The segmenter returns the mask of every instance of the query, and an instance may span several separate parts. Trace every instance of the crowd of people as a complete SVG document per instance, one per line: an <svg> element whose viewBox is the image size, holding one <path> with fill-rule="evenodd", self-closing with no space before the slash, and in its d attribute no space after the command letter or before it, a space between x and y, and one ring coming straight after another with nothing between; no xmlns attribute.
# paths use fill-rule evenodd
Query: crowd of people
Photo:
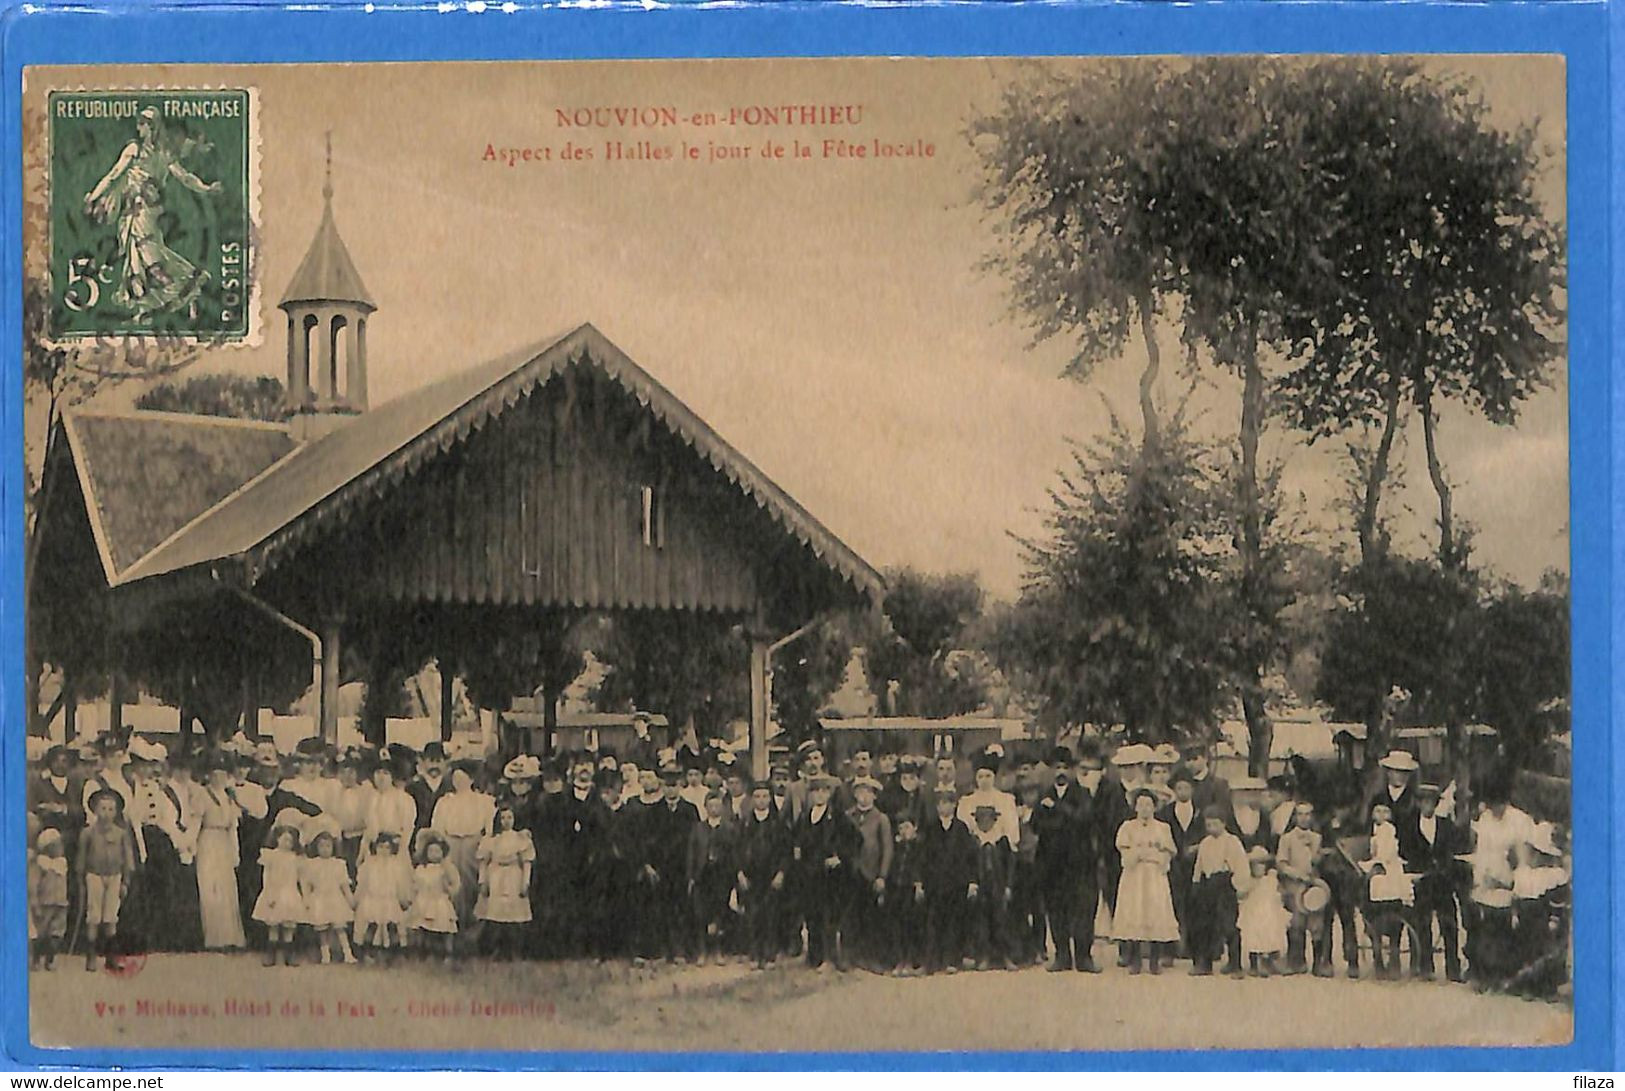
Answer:
<svg viewBox="0 0 1625 1091"><path fill-rule="evenodd" d="M56 745L32 764L28 793L30 935L35 969L50 970L69 951L93 971L139 952L258 949L265 966L419 958L748 960L758 967L803 957L810 965L904 975L1044 964L1053 972L1100 973L1103 942L1125 972L1158 974L1185 958L1190 975L1336 974L1390 977L1435 975L1489 989L1551 996L1568 979L1567 858L1557 830L1511 805L1506 780L1482 784L1471 822L1457 820L1451 791L1418 781L1416 759L1401 750L1382 758L1383 780L1348 805L1322 806L1286 776L1271 779L1262 805L1238 803L1201 742L1178 749L1089 739L1022 761L993 744L970 761L858 749L837 776L810 740L758 782L727 747L682 747L642 753L450 760L443 746L336 749L309 738L289 754L242 737L185 755L128 732L110 732L77 749Z"/></svg>

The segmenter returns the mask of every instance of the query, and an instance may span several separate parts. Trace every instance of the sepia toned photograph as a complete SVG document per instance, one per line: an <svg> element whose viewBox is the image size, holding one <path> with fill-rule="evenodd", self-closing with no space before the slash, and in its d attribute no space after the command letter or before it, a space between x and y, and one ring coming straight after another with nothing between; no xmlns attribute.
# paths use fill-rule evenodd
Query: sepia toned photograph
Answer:
<svg viewBox="0 0 1625 1091"><path fill-rule="evenodd" d="M22 103L25 525L28 1027L43 1049L449 1051L1097 1051L1556 1046L1573 1040L1569 437L1565 71L1561 55L762 60L28 67Z"/></svg>

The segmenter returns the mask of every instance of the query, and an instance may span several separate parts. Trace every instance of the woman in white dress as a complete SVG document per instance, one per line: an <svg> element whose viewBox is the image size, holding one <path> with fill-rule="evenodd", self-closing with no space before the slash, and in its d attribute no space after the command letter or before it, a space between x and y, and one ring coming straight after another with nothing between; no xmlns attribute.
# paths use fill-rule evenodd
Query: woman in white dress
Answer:
<svg viewBox="0 0 1625 1091"><path fill-rule="evenodd" d="M1114 841L1121 855L1122 869L1113 921L1113 936L1128 946L1128 972L1136 974L1141 970L1143 956L1148 957L1150 973L1157 974L1161 968L1161 945L1178 941L1179 931L1173 907L1168 872L1176 851L1170 827L1155 818L1158 796L1152 788L1142 786L1131 798L1135 816L1122 823Z"/></svg>
<svg viewBox="0 0 1625 1091"><path fill-rule="evenodd" d="M477 893L479 868L477 853L481 839L491 832L495 803L493 797L476 789L472 775L466 765L458 764L450 773L451 791L439 800L431 817L430 827L445 837L449 862L456 869L460 882L456 903L458 923L465 929L474 922L474 901Z"/></svg>
<svg viewBox="0 0 1625 1091"><path fill-rule="evenodd" d="M239 864L239 825L242 809L236 799L231 766L226 760L215 758L205 766L195 861L204 948L211 950L241 948L246 945L236 872Z"/></svg>

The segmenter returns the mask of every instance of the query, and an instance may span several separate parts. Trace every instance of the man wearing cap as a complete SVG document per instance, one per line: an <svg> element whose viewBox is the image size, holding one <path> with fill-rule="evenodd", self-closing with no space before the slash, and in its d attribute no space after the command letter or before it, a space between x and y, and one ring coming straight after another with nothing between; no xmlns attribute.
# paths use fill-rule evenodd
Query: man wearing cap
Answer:
<svg viewBox="0 0 1625 1091"><path fill-rule="evenodd" d="M1038 840L1035 863L1054 957L1049 967L1051 973L1075 969L1091 973L1100 972L1093 959L1094 914L1098 899L1098 826L1093 813L1095 803L1088 791L1074 780L1074 767L1087 765L1098 774L1099 756L1087 755L1075 762L1070 749L1056 746L1045 761L1053 770L1053 782L1033 810L1032 824Z"/></svg>
<svg viewBox="0 0 1625 1091"><path fill-rule="evenodd" d="M1433 979L1435 972L1433 943L1435 918L1444 949L1446 977L1454 983L1462 980L1458 935L1457 878L1460 867L1457 857L1467 852L1466 839L1452 820L1437 813L1441 790L1434 784L1419 784L1416 789L1417 812L1410 821L1397 826L1405 870L1418 874L1414 884L1414 918L1421 940L1411 951L1412 974L1423 979Z"/></svg>
<svg viewBox="0 0 1625 1091"><path fill-rule="evenodd" d="M859 832L831 805L835 779L822 772L807 779L807 810L792 832L792 861L797 872L796 893L807 929L807 958L813 969L821 968L827 959L833 960L837 969L845 971L846 965L838 934L854 878L853 862L862 844Z"/></svg>
<svg viewBox="0 0 1625 1091"><path fill-rule="evenodd" d="M843 925L842 934L851 936L850 947L863 966L877 973L890 968L890 953L884 932L883 908L893 853L893 828L888 817L875 804L882 786L873 777L864 776L853 779L848 786L855 802L844 814L860 836L853 862L854 882L848 919L851 929Z"/></svg>
<svg viewBox="0 0 1625 1091"><path fill-rule="evenodd" d="M805 814L808 806L809 788L811 780L824 774L824 763L825 757L821 746L812 738L801 741L796 750L797 777L790 782L789 791L793 801L792 806L797 817Z"/></svg>

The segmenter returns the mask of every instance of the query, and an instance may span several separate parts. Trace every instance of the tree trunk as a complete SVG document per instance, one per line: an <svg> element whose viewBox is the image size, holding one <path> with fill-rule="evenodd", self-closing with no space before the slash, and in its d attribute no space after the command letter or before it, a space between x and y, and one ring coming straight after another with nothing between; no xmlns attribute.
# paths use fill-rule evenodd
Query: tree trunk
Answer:
<svg viewBox="0 0 1625 1091"><path fill-rule="evenodd" d="M1155 403L1155 384L1160 368L1160 349L1156 337L1151 293L1147 290L1140 293L1137 299L1142 336L1146 348L1147 364L1141 375L1139 385L1139 399L1143 422L1143 450L1149 452L1154 450L1160 445L1160 426Z"/></svg>
<svg viewBox="0 0 1625 1091"><path fill-rule="evenodd" d="M1438 497L1439 513L1438 525L1440 534L1438 554L1442 567L1447 571L1459 570L1461 559L1458 554L1454 533L1451 489L1445 477L1437 449L1435 430L1435 418L1432 410L1430 385L1425 381L1418 384L1418 405L1422 420L1429 475Z"/></svg>
<svg viewBox="0 0 1625 1091"><path fill-rule="evenodd" d="M1265 382L1258 360L1256 337L1250 333L1243 362L1243 389L1239 439L1241 459L1240 480L1241 531L1238 537L1242 563L1242 629L1240 645L1239 686L1249 739L1249 772L1255 776L1266 775L1274 728L1265 711L1262 681L1268 655L1254 601L1264 580L1262 515L1258 479L1258 452L1265 408Z"/></svg>
<svg viewBox="0 0 1625 1091"><path fill-rule="evenodd" d="M64 671L62 688L63 704L64 728L63 743L72 744L78 736L77 715L78 704L73 676Z"/></svg>
<svg viewBox="0 0 1625 1091"><path fill-rule="evenodd" d="M1385 395L1385 415L1383 431L1366 473L1365 487L1359 519L1358 532L1362 563L1371 562L1383 550L1384 542L1379 533L1379 516L1382 494L1388 474L1392 448L1398 425L1400 401L1399 383L1395 381Z"/></svg>

